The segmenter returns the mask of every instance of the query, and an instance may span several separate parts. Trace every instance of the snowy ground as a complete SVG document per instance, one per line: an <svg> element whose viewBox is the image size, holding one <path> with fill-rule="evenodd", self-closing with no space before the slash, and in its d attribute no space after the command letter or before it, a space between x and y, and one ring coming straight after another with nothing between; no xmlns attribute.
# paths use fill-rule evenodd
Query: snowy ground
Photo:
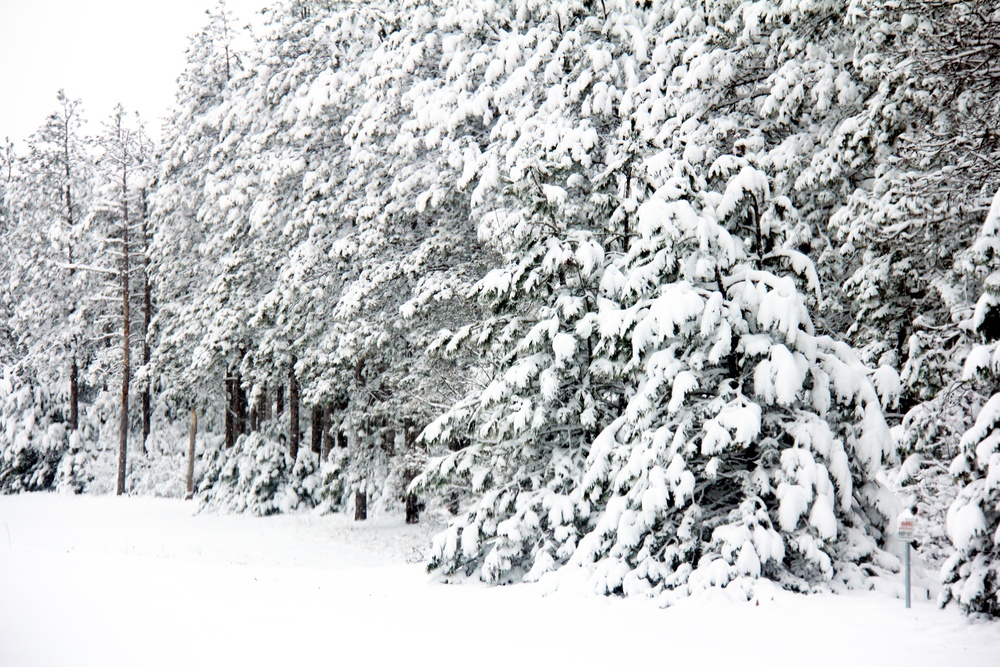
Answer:
<svg viewBox="0 0 1000 667"><path fill-rule="evenodd" d="M355 524L342 517L286 516L262 519L240 516L193 515L193 504L160 499L26 495L0 497L0 666L9 667L208 665L219 666L322 664L361 665L687 665L930 665L1000 666L1000 622L969 621L952 608L943 611L921 598L907 611L901 601L881 593L799 596L763 585L754 601L733 603L721 592L663 610L644 600L605 599L586 595L568 581L553 595L540 585L492 588L477 584L446 586L430 581L419 562L429 529L390 521Z"/></svg>

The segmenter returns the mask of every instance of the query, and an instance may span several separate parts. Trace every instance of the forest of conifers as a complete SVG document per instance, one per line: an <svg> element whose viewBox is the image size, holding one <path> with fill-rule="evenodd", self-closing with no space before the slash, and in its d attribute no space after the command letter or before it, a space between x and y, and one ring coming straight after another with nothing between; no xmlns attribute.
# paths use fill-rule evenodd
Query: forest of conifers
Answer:
<svg viewBox="0 0 1000 667"><path fill-rule="evenodd" d="M156 141L122 108L91 132L80 102L60 93L53 112L21 147L6 143L0 162L0 490L184 495L189 442L194 443L193 494L209 508L265 514L300 509L446 516L450 523L434 542L430 565L446 577L478 576L490 582L530 581L566 564L589 568L600 592L674 599L704 586L744 586L764 576L796 590L860 585L900 568L893 535L899 511L917 514L921 557L941 571L945 596L969 611L1000 615L1000 187L1000 9L986 0L432 0L327 2L302 0L273 6L248 47L221 4L191 41L173 109Z"/></svg>

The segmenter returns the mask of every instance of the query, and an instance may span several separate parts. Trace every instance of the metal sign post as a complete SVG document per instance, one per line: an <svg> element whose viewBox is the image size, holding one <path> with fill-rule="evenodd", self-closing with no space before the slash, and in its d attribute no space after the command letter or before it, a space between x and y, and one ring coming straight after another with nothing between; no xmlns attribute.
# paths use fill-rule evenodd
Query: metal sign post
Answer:
<svg viewBox="0 0 1000 667"><path fill-rule="evenodd" d="M913 516L909 512L905 512L899 516L897 527L897 536L900 541L904 542L904 563L905 577L904 581L905 595L905 609L911 608L911 575L910 554L911 544L914 539L915 529Z"/></svg>
<svg viewBox="0 0 1000 667"><path fill-rule="evenodd" d="M910 610L911 604L911 576L910 553L910 543L906 542L904 549L905 579L905 608Z"/></svg>

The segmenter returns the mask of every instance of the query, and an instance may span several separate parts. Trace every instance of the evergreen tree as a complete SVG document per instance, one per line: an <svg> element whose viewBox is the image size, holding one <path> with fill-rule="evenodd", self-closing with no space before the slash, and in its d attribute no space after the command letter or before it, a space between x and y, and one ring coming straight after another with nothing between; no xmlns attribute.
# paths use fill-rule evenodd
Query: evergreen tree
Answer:
<svg viewBox="0 0 1000 667"><path fill-rule="evenodd" d="M150 375L157 378L157 387L163 399L180 408L192 407L203 413L202 427L213 427L215 412L207 410L224 402L219 390L225 372L211 355L195 354L197 346L207 327L209 293L204 288L219 267L206 249L206 241L213 232L201 212L206 200L212 195L206 190L206 180L210 174L209 162L218 143L222 121L220 109L230 95L232 80L242 73L240 54L233 49L232 16L221 2L208 16L207 24L191 38L187 53L187 64L178 81L178 90L172 114L164 126L163 153L157 157L160 168L155 189L150 196L150 212L154 231L149 254L150 279L157 294L158 310L150 322L150 335L152 346Z"/></svg>
<svg viewBox="0 0 1000 667"><path fill-rule="evenodd" d="M71 445L77 447L81 389L84 384L80 371L93 355L92 330L89 325L94 309L90 275L77 267L92 251L85 229L91 206L90 186L91 170L80 105L59 92L57 109L29 139L27 155L18 159L9 143L5 156L4 297L6 350L3 363L7 364L2 411L4 424L0 444L3 454L3 490L35 490L49 488L54 482L59 460Z"/></svg>
<svg viewBox="0 0 1000 667"><path fill-rule="evenodd" d="M70 430L78 428L81 369L89 360L86 325L89 294L88 275L76 266L85 263L91 250L84 229L90 205L91 164L82 127L84 122L80 100L70 100L61 90L58 95L59 109L48 117L45 124L30 137L18 188L11 193L11 206L17 216L17 228L11 230L17 252L22 253L17 262L19 274L10 282L18 296L18 305L11 323L26 355L23 359L33 370L38 382L46 386L59 386L57 396L66 401L62 412ZM39 243L39 231L43 232L43 241Z"/></svg>
<svg viewBox="0 0 1000 667"><path fill-rule="evenodd" d="M95 264L86 268L104 279L102 304L106 304L100 323L108 340L118 339L119 345L104 348L98 356L92 371L107 381L114 377L120 384L118 426L116 494L121 495L126 489L129 432L131 428L129 404L131 399L133 375L138 364L133 361L133 353L141 344L140 308L144 295L137 287L143 266L144 189L147 184L141 159L149 150L142 126L133 122L120 104L104 124L104 131L97 141L101 149L98 200L92 222L92 233L99 239L100 245Z"/></svg>
<svg viewBox="0 0 1000 667"><path fill-rule="evenodd" d="M958 454L951 464L950 473L958 479L961 489L947 513L947 534L956 550L941 567L945 587L943 603L955 599L966 612L983 612L995 616L1000 614L1000 515L1000 396L994 392L981 408L972 425L961 437ZM983 282L983 292L971 317L961 324L979 337L980 344L972 348L965 361L964 375L966 380L982 379L987 387L986 395L995 390L996 379L1000 370L997 318L1000 313L1000 275L997 271L1000 247L1000 191L993 200L977 240L969 251L969 261L990 272Z"/></svg>

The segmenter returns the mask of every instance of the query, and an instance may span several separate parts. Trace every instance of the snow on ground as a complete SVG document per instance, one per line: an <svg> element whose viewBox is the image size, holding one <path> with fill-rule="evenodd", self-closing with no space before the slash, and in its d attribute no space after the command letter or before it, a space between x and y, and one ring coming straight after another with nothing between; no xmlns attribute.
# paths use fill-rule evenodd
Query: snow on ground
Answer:
<svg viewBox="0 0 1000 667"><path fill-rule="evenodd" d="M1000 665L1000 623L965 619L955 609L938 610L931 601L916 599L912 610L905 610L902 601L881 593L799 596L762 583L754 601L734 603L723 593L707 595L664 610L645 600L607 599L588 595L567 576L557 593L543 595L550 586L527 585L493 588L481 584L443 585L430 580L419 562L431 528L386 520L357 524L342 517L305 514L265 518L196 514L194 504L166 499L21 495L0 498L0 667L212 665L227 666L318 664L377 665L626 665L824 665L991 666Z"/></svg>

